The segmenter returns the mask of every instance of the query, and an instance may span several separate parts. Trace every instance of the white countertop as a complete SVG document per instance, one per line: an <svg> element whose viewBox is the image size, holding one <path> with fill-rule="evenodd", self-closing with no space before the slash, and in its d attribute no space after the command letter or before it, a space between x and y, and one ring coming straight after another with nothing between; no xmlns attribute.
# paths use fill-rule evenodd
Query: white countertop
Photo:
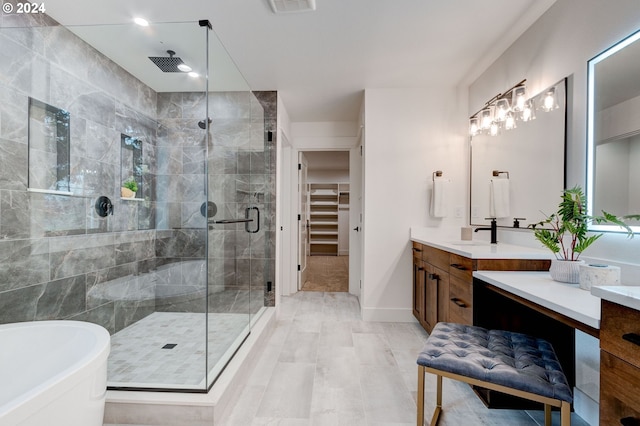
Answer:
<svg viewBox="0 0 640 426"><path fill-rule="evenodd" d="M580 289L577 284L567 284L553 281L548 272L508 271L474 271L473 276L499 288L580 322L596 329L600 329L600 298L585 290ZM640 291L636 294L640 296ZM598 287L602 289L607 287Z"/></svg>
<svg viewBox="0 0 640 426"><path fill-rule="evenodd" d="M411 228L411 234L410 239L416 242L451 252L472 259L554 259L553 253L546 249L533 248L503 243L491 244L485 241L477 240L464 241L454 237L449 238L445 235L436 233L431 230L423 228Z"/></svg>
<svg viewBox="0 0 640 426"><path fill-rule="evenodd" d="M633 309L640 310L640 286L593 286L590 293L605 300L625 306Z"/></svg>

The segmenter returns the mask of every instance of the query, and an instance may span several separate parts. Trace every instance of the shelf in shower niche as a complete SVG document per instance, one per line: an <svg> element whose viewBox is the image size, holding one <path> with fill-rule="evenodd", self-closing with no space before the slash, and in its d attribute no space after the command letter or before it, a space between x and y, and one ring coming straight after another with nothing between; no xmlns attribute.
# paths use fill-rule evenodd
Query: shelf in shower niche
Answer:
<svg viewBox="0 0 640 426"><path fill-rule="evenodd" d="M47 194L58 195L63 195L72 196L75 195L71 192L67 191L51 190L45 189L31 188L27 188L27 191L30 192Z"/></svg>
<svg viewBox="0 0 640 426"><path fill-rule="evenodd" d="M143 198L131 198L121 197L121 200L132 201L145 201L145 199Z"/></svg>

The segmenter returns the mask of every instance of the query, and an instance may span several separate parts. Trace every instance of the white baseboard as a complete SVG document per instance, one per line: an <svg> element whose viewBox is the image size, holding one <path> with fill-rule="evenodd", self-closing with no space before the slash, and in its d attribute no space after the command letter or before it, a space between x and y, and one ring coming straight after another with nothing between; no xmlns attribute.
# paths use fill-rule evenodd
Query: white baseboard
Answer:
<svg viewBox="0 0 640 426"><path fill-rule="evenodd" d="M413 315L412 309L402 308L369 308L363 307L362 312L363 320L366 321L377 322L375 321L384 322L418 322Z"/></svg>

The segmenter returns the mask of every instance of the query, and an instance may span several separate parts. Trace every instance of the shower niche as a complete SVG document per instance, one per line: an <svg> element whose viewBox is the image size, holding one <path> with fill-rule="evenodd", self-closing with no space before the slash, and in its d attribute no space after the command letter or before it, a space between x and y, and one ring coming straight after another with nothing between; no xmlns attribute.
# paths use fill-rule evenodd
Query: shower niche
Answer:
<svg viewBox="0 0 640 426"><path fill-rule="evenodd" d="M70 173L70 116L69 112L47 104L33 98L29 97L28 144L28 189L33 192L44 192L65 195L71 195Z"/></svg>
<svg viewBox="0 0 640 426"><path fill-rule="evenodd" d="M141 139L132 137L125 134L121 134L121 150L120 148L121 158L120 176L121 186L121 198L124 200L136 200L140 201L144 200L143 193L143 180L144 168L142 150L143 145Z"/></svg>

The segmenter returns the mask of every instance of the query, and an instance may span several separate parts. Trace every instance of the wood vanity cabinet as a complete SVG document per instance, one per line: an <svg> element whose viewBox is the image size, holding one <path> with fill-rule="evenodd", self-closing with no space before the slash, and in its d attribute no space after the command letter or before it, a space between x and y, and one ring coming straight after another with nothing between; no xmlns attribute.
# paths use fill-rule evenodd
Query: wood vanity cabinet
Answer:
<svg viewBox="0 0 640 426"><path fill-rule="evenodd" d="M473 325L473 270L504 270L547 271L550 265L550 260L502 259L473 259L413 241L413 313L425 330L430 333L437 322L452 322Z"/></svg>
<svg viewBox="0 0 640 426"><path fill-rule="evenodd" d="M602 299L600 334L601 357L600 362L600 425L640 425L640 368L640 311L607 301Z"/></svg>

